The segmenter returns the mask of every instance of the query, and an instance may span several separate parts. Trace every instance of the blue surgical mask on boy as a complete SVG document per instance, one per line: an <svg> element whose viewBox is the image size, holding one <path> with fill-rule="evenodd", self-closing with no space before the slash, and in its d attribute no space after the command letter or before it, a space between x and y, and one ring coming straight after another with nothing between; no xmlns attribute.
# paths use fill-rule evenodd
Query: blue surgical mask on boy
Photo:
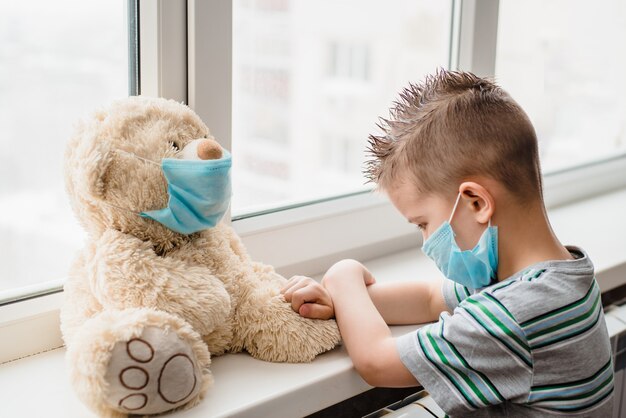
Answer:
<svg viewBox="0 0 626 418"><path fill-rule="evenodd" d="M152 219L172 230L186 235L216 226L228 209L231 196L231 183L230 170L232 163L231 154L224 150L221 159L199 160L189 160L166 158L159 163L127 152L121 151L134 157L161 167L167 181L169 197L167 207L161 209L139 212L140 216Z"/></svg>
<svg viewBox="0 0 626 418"><path fill-rule="evenodd" d="M487 228L474 248L470 250L461 250L456 243L455 234L450 224L459 202L461 196L459 192L449 220L442 224L424 243L422 249L425 254L434 261L439 269L447 278L471 289L479 289L492 283L496 278L498 259L497 226L491 226L491 219Z"/></svg>

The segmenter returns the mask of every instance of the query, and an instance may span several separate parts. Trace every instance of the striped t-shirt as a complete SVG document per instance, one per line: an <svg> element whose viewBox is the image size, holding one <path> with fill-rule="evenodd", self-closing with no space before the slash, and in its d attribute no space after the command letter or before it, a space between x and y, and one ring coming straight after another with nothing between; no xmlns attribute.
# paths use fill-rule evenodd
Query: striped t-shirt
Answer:
<svg viewBox="0 0 626 418"><path fill-rule="evenodd" d="M613 385L613 369L609 339L604 319L599 288L594 277L594 268L587 254L578 247L566 247L576 259L549 261L537 263L503 281L477 291L467 288L448 280L444 281L443 296L453 315L443 311L438 321L397 339L397 345L402 361L446 413L453 416L516 417L564 416L606 417L612 415Z"/></svg>

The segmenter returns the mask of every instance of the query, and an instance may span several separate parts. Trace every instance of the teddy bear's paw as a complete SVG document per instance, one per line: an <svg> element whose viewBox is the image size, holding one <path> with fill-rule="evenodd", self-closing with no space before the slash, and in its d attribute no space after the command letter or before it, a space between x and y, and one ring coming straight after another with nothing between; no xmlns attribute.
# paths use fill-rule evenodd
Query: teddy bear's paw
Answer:
<svg viewBox="0 0 626 418"><path fill-rule="evenodd" d="M127 341L121 341L115 344L105 378L108 384L107 401L112 408L122 412L136 414L154 414L174 409L192 400L200 392L202 384L202 371L190 345L171 330L165 330L155 327L146 327L140 335Z"/></svg>
<svg viewBox="0 0 626 418"><path fill-rule="evenodd" d="M245 345L246 350L253 356L262 360L276 362L308 362L313 360L316 355L332 349L340 342L340 335L335 320L316 320L304 318L292 310L290 304L285 302L280 296L275 296L262 311L260 320L250 321L250 338Z"/></svg>

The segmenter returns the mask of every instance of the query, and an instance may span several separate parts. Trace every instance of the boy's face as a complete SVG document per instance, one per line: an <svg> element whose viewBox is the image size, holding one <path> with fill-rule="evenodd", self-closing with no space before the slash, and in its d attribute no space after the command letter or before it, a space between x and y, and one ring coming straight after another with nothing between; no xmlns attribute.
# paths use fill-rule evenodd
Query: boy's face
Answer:
<svg viewBox="0 0 626 418"><path fill-rule="evenodd" d="M391 202L402 215L411 223L417 226L422 233L424 243L444 222L449 219L457 196L447 198L434 194L422 194L417 191L415 186L409 181L403 181L400 185L385 190ZM461 250L472 249L477 243L485 229L485 225L480 224L474 219L472 211L468 209L462 197L451 222L457 244Z"/></svg>

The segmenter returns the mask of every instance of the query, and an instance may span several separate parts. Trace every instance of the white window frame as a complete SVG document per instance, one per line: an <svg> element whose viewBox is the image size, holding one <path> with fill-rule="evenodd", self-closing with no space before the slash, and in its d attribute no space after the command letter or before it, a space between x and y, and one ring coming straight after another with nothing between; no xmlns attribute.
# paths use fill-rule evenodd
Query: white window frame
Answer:
<svg viewBox="0 0 626 418"><path fill-rule="evenodd" d="M209 1L197 0L140 0L140 77L141 94L168 98L187 103L196 111L225 148L231 149L232 117L232 0ZM284 275L318 273L335 260L348 257L368 259L420 245L421 237L393 208L383 196L368 192L333 198L297 207L283 208L252 216L244 216L233 219L232 224L254 259L273 265ZM59 311L62 301L61 283L52 283L54 293L19 301L19 295L15 295L16 302L0 307L0 340L13 342L0 345L0 363L63 345L59 329ZM499 0L453 0L450 43L450 67L471 71L483 76L494 75L498 19ZM544 194L547 207L553 207L621 188L626 187L626 155L546 174L544 178ZM34 293L44 293L52 284L35 285Z"/></svg>

